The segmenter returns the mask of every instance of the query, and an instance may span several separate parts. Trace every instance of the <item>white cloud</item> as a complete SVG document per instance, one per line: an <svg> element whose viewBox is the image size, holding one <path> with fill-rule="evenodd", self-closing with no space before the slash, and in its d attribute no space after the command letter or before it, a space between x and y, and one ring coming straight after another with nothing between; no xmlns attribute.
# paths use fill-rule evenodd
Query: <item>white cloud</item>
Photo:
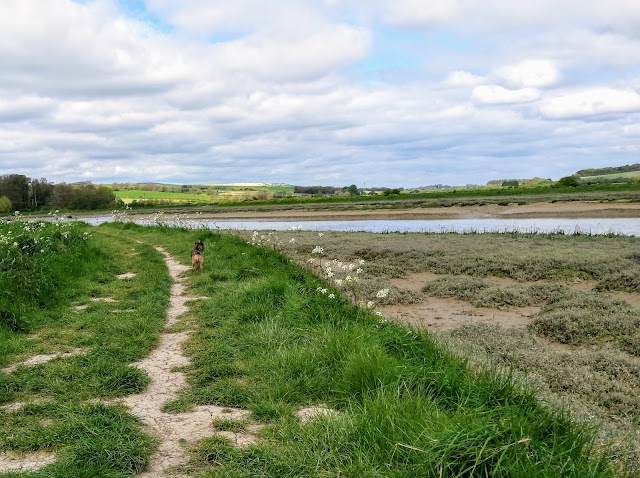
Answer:
<svg viewBox="0 0 640 478"><path fill-rule="evenodd" d="M414 28L437 25L451 20L457 16L460 12L460 2L456 0L441 0L435 1L413 0L395 0L388 5L386 15L386 19L390 24L403 27Z"/></svg>
<svg viewBox="0 0 640 478"><path fill-rule="evenodd" d="M530 102L539 98L540 94L539 90L532 88L526 88L515 90L510 90L498 85L484 85L474 88L472 97L481 103L490 104L498 104L519 103Z"/></svg>
<svg viewBox="0 0 640 478"><path fill-rule="evenodd" d="M617 89L604 87L570 91L563 95L555 96L544 101L540 107L541 113L550 118L564 118L583 117L611 113L616 113L640 111L640 94L631 89Z"/></svg>
<svg viewBox="0 0 640 478"><path fill-rule="evenodd" d="M452 86L473 86L478 84L484 81L484 77L478 76L466 71L454 71L449 74L444 80L444 84Z"/></svg>
<svg viewBox="0 0 640 478"><path fill-rule="evenodd" d="M370 34L366 30L354 28L344 25L332 25L317 31L312 31L292 42L288 39L276 39L260 34L251 37L213 46L211 50L211 56L222 70L255 74L264 79L272 79L282 81L315 78L330 73L335 69L363 59L371 46Z"/></svg>
<svg viewBox="0 0 640 478"><path fill-rule="evenodd" d="M510 86L518 88L533 88L546 87L555 84L559 78L559 73L553 62L546 60L525 60L518 63L505 66L497 70L496 74L505 80Z"/></svg>
<svg viewBox="0 0 640 478"><path fill-rule="evenodd" d="M623 29L632 31L640 21L640 5L636 2L625 0L613 0L606 2L585 2L581 0L539 0L535 2L516 2L509 0L488 0L478 1L444 0L440 2L430 2L422 0L396 0L385 11L387 21L395 25L410 28L429 28L444 22L458 27L464 25L477 31L492 31L510 29L514 30L540 27L545 28L561 26L588 25L593 27Z"/></svg>
<svg viewBox="0 0 640 478"><path fill-rule="evenodd" d="M625 135L633 136L637 136L640 137L640 123L634 123L636 124L625 125L622 129Z"/></svg>

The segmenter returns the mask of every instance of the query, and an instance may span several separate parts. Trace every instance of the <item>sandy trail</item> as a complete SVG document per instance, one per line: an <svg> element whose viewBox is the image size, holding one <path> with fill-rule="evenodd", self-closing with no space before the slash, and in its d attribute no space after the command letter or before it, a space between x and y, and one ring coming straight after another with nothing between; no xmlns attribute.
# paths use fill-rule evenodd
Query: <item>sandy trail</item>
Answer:
<svg viewBox="0 0 640 478"><path fill-rule="evenodd" d="M211 427L212 420L217 417L232 419L244 418L250 413L245 410L208 406L197 406L194 412L172 414L162 412L162 407L165 402L176 399L180 389L186 386L185 373L172 371L174 368L188 365L190 360L182 354L182 344L189 336L189 331L176 333L164 333L157 348L146 358L135 365L147 372L151 379L151 384L143 393L126 397L123 401L144 423L152 434L160 440L159 450L152 459L150 464L140 476L153 477L181 476L171 469L185 463L187 459L184 444L192 444L202 438L216 434L215 430ZM175 324L180 316L189 310L186 301L204 299L184 295L185 288L180 275L190 267L180 264L161 248L156 248L164 257L174 283L171 289L171 300L168 312L167 327ZM216 433L230 438L238 446L244 446L254 443L256 439L252 432L257 432L257 426L245 433L220 432Z"/></svg>

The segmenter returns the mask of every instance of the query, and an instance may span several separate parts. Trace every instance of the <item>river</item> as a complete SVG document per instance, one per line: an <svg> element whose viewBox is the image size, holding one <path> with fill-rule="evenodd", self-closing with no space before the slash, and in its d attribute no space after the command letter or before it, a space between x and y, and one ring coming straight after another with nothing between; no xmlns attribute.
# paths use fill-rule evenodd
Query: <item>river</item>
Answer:
<svg viewBox="0 0 640 478"><path fill-rule="evenodd" d="M462 219L440 220L391 220L319 221L293 221L249 220L237 221L215 220L182 221L178 223L164 217L163 222L170 225L184 225L215 230L231 229L248 230L289 230L293 228L312 231L359 231L379 233L401 232L444 233L444 232L465 233L519 232L523 233L606 234L640 236L640 218L542 218L520 219ZM86 222L95 225L105 222L111 222L113 218L106 216L82 219ZM133 222L144 225L154 225L153 219L138 219Z"/></svg>

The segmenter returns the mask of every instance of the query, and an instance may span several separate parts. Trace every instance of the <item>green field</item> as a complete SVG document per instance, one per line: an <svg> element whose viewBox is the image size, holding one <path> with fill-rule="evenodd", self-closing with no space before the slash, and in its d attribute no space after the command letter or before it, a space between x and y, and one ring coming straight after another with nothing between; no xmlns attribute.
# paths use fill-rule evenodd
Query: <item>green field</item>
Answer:
<svg viewBox="0 0 640 478"><path fill-rule="evenodd" d="M122 199L125 204L129 204L135 200L140 200L144 201L157 199L158 200L179 203L206 203L211 201L208 195L204 193L200 194L164 192L156 191L132 190L119 190L114 192L116 197Z"/></svg>
<svg viewBox="0 0 640 478"><path fill-rule="evenodd" d="M633 171L629 172L625 172L615 173L603 175L589 176L585 176L580 178L581 180L586 181L600 179L606 179L629 178L640 178L640 171Z"/></svg>
<svg viewBox="0 0 640 478"><path fill-rule="evenodd" d="M134 201L145 203L150 203L157 202L179 204L199 204L233 202L239 202L257 200L268 200L273 198L274 194L283 193L287 195L293 195L293 186L240 186L217 185L213 186L195 186L203 191L198 194L187 192L174 192L152 191L137 189L122 189L114 191L115 196L120 199L126 204L130 204ZM208 189L216 190L214 194L206 194Z"/></svg>

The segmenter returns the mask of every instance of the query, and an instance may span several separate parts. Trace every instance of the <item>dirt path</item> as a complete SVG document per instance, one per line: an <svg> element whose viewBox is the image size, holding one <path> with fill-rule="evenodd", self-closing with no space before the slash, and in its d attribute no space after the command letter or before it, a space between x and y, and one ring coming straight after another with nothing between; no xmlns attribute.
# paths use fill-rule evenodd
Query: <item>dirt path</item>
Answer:
<svg viewBox="0 0 640 478"><path fill-rule="evenodd" d="M185 373L173 371L174 368L188 365L190 360L182 354L182 344L189 336L189 331L176 333L164 333L157 348L146 358L135 365L147 372L151 379L151 384L143 393L126 397L122 402L131 408L132 413L140 418L160 443L158 452L153 456L151 463L140 476L153 477L180 476L173 468L186 462L187 458L184 446L191 444L204 437L216 434L232 439L238 447L254 443L256 438L250 431L257 432L257 426L245 433L217 432L211 427L212 419L217 418L237 419L248 416L249 411L213 406L199 406L192 412L175 414L162 412L162 407L165 402L176 399L180 389L186 386ZM174 283L171 289L171 300L168 312L167 327L175 324L180 316L189 310L186 301L203 299L184 295L185 288L181 274L190 268L182 265L161 248L156 248L164 257Z"/></svg>

